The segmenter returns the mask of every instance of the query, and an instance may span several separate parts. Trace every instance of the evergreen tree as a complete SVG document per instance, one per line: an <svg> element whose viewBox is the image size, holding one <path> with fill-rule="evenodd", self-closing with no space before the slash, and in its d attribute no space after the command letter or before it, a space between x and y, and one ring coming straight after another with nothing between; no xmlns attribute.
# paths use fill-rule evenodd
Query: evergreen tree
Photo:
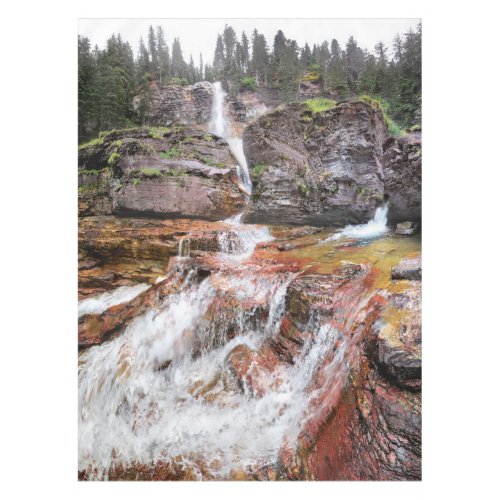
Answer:
<svg viewBox="0 0 500 500"><path fill-rule="evenodd" d="M149 79L151 67L150 61L149 54L147 50L142 37L141 37L139 42L139 46L137 59L136 64L136 69L138 77L138 81L142 81L143 77L147 75Z"/></svg>
<svg viewBox="0 0 500 500"><path fill-rule="evenodd" d="M248 77L249 73L250 65L249 42L244 30L242 34L241 49L241 58L243 75Z"/></svg>
<svg viewBox="0 0 500 500"><path fill-rule="evenodd" d="M267 85L268 73L268 68L269 58L267 44L265 37L256 30L253 31L252 38L252 68L254 73L257 86L263 85Z"/></svg>
<svg viewBox="0 0 500 500"><path fill-rule="evenodd" d="M224 43L221 35L218 35L216 45L214 56L213 65L213 74L215 78L220 80L223 76L225 62Z"/></svg>
<svg viewBox="0 0 500 500"><path fill-rule="evenodd" d="M86 137L91 135L95 126L94 120L95 112L95 96L96 65L91 50L90 40L86 37L78 36L78 133L79 141Z"/></svg>
<svg viewBox="0 0 500 500"><path fill-rule="evenodd" d="M151 73L151 77L154 79L158 78L159 71L158 64L158 54L156 42L156 38L154 30L152 26L149 26L148 39L148 43L149 51L151 62L151 67L150 71Z"/></svg>
<svg viewBox="0 0 500 500"><path fill-rule="evenodd" d="M175 38L173 42L172 49L172 60L171 64L172 72L172 77L177 78L184 78L186 71L186 64L184 60L180 43L179 39Z"/></svg>
<svg viewBox="0 0 500 500"><path fill-rule="evenodd" d="M357 43L351 35L346 46L346 74L348 87L351 95L355 95L357 91L358 80L363 69L365 61L364 62L365 57L363 51L358 47Z"/></svg>
<svg viewBox="0 0 500 500"><path fill-rule="evenodd" d="M158 56L158 68L160 84L161 82L168 79L170 75L170 57L168 45L166 43L163 30L161 26L158 26L157 29L156 36Z"/></svg>

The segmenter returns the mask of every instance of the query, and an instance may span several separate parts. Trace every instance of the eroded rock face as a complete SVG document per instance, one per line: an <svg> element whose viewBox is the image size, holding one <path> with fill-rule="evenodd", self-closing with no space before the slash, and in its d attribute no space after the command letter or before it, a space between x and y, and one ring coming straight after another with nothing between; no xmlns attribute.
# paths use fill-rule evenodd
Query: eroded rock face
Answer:
<svg viewBox="0 0 500 500"><path fill-rule="evenodd" d="M206 134L199 130L177 127L173 129L163 128L141 128L107 133L100 139L79 150L79 211L81 216L114 214L180 217L195 217L216 220L222 219L240 212L245 203L245 198L240 189L235 162L225 141L211 134Z"/></svg>
<svg viewBox="0 0 500 500"><path fill-rule="evenodd" d="M384 178L385 192L389 201L389 219L394 222L407 221L421 221L421 179L422 157L421 139L420 134L410 134L397 139L391 138L384 146L384 152L381 158L384 168Z"/></svg>
<svg viewBox="0 0 500 500"><path fill-rule="evenodd" d="M183 86L175 84L167 84L162 85L155 82L150 89L150 100L149 104L148 121L151 125L160 126L169 126L173 124L189 125L205 123L209 121L213 97L213 87L209 82L203 81L187 86ZM136 96L133 100L134 111L138 112L141 104L141 96Z"/></svg>
<svg viewBox="0 0 500 500"><path fill-rule="evenodd" d="M243 136L245 153L254 185L254 193L246 220L291 224L342 225L367 221L372 217L376 207L384 200L384 189L382 165L379 160L388 133L381 112L361 100L339 104L335 108L319 113L312 113L304 104L292 104L265 115L247 127Z"/></svg>

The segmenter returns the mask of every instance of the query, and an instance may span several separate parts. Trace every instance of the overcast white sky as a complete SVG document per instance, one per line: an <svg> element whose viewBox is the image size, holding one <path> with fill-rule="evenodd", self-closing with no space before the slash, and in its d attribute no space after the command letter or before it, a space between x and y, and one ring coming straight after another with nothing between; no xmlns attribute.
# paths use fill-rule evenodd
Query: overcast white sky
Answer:
<svg viewBox="0 0 500 500"><path fill-rule="evenodd" d="M79 19L79 34L87 36L93 45L97 44L100 48L104 48L107 39L114 33L120 33L123 39L129 42L136 53L141 35L147 41L148 25L160 25L164 28L167 44L171 47L173 38L179 37L185 60L189 61L190 54L198 65L200 51L205 62L212 62L217 34L222 33L225 24L232 25L240 39L243 29L249 37L254 28L265 35L268 44L271 48L278 28L282 30L287 38L295 39L301 47L307 42L312 46L336 38L343 48L352 34L360 46L372 51L376 42L383 41L392 51L392 41L397 33L404 34L411 26L414 30L420 21L419 19Z"/></svg>

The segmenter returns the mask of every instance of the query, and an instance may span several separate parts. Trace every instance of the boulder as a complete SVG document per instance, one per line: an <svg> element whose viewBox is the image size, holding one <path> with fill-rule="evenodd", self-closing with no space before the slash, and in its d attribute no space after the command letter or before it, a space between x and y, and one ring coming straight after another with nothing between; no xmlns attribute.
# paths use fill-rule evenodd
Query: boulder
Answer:
<svg viewBox="0 0 500 500"><path fill-rule="evenodd" d="M396 266L392 268L391 273L392 278L394 279L417 280L421 280L422 268L421 255L413 258L406 258L402 259L400 263Z"/></svg>
<svg viewBox="0 0 500 500"><path fill-rule="evenodd" d="M415 234L418 228L418 225L414 222L409 221L405 222L399 223L396 226L395 233L401 235L407 236Z"/></svg>
<svg viewBox="0 0 500 500"><path fill-rule="evenodd" d="M241 211L245 204L245 196L239 183L235 161L230 152L227 142L219 137L194 129L177 127L173 128L141 128L109 132L79 148L79 216L118 214L169 217L193 217L214 220L224 219Z"/></svg>

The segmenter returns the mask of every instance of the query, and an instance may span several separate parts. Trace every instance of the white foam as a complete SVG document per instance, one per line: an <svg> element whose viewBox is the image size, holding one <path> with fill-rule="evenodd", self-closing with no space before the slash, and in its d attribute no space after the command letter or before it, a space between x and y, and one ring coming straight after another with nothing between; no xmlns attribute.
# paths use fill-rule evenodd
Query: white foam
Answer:
<svg viewBox="0 0 500 500"><path fill-rule="evenodd" d="M365 224L359 225L349 225L334 235L323 241L326 242L337 240L341 238L368 239L376 238L384 234L388 231L387 220L388 205L387 203L382 206L377 208L374 217L370 221Z"/></svg>
<svg viewBox="0 0 500 500"><path fill-rule="evenodd" d="M97 296L88 298L83 300L78 303L78 318L86 314L99 314L105 311L112 306L127 302L133 299L141 293L150 288L150 285L143 283L133 286L125 286L119 287L109 292L105 292Z"/></svg>

